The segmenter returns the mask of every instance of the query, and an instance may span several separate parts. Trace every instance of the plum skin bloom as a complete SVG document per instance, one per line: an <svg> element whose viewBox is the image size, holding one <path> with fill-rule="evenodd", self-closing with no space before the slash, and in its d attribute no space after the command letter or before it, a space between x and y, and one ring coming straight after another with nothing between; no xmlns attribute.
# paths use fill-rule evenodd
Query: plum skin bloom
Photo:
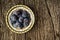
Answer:
<svg viewBox="0 0 60 40"><path fill-rule="evenodd" d="M13 11L10 17L10 20L13 27L17 28L18 27L22 29L23 28L28 26L30 22L31 18L30 19L30 15L27 11L23 10L16 10L18 11Z"/></svg>

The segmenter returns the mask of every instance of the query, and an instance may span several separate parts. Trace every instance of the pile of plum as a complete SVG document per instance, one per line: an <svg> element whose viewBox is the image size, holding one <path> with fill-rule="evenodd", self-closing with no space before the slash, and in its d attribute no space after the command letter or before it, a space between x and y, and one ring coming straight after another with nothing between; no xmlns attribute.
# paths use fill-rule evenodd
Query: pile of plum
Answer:
<svg viewBox="0 0 60 40"><path fill-rule="evenodd" d="M23 28L28 26L30 22L31 18L30 19L30 14L26 11L21 9L19 10L16 11L16 10L12 12L11 16L10 17L10 23L11 23L13 27L17 28L18 27L22 29Z"/></svg>

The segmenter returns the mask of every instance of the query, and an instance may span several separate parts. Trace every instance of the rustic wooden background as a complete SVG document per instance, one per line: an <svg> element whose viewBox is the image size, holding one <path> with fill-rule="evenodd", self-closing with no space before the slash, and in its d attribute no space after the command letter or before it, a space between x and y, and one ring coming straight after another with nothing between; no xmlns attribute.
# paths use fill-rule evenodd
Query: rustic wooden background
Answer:
<svg viewBox="0 0 60 40"><path fill-rule="evenodd" d="M60 40L60 0L0 0L0 40ZM9 30L6 25L5 20L6 13L12 6L16 5L20 4L19 5L21 4L29 6L33 11L35 15L36 21L35 19L35 23L32 29L28 32L24 34L20 34L22 35L14 33Z"/></svg>

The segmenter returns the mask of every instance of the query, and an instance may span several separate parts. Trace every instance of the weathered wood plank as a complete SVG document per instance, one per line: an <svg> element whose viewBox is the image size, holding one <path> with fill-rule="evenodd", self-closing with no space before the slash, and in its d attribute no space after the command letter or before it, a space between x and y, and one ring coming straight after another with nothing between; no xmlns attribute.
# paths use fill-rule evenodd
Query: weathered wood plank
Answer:
<svg viewBox="0 0 60 40"><path fill-rule="evenodd" d="M3 40L60 40L60 26L59 28L60 24L60 0L1 0L0 3L0 39ZM30 31L26 33L21 35L17 34L14 33L9 30L6 26L5 20L6 12L13 6L18 4L23 4L29 6L31 8L35 15L36 21L35 19L35 23L33 27Z"/></svg>

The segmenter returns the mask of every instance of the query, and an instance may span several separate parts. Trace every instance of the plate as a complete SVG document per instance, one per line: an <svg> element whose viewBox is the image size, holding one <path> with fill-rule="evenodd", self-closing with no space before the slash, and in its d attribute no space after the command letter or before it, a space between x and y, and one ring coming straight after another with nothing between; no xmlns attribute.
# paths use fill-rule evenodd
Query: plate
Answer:
<svg viewBox="0 0 60 40"><path fill-rule="evenodd" d="M15 6L14 6L10 9L8 11L6 17L6 22L7 26L11 31L16 33L21 34L28 32L33 26L35 21L35 17L33 12L28 6L24 5L17 5Z"/></svg>

